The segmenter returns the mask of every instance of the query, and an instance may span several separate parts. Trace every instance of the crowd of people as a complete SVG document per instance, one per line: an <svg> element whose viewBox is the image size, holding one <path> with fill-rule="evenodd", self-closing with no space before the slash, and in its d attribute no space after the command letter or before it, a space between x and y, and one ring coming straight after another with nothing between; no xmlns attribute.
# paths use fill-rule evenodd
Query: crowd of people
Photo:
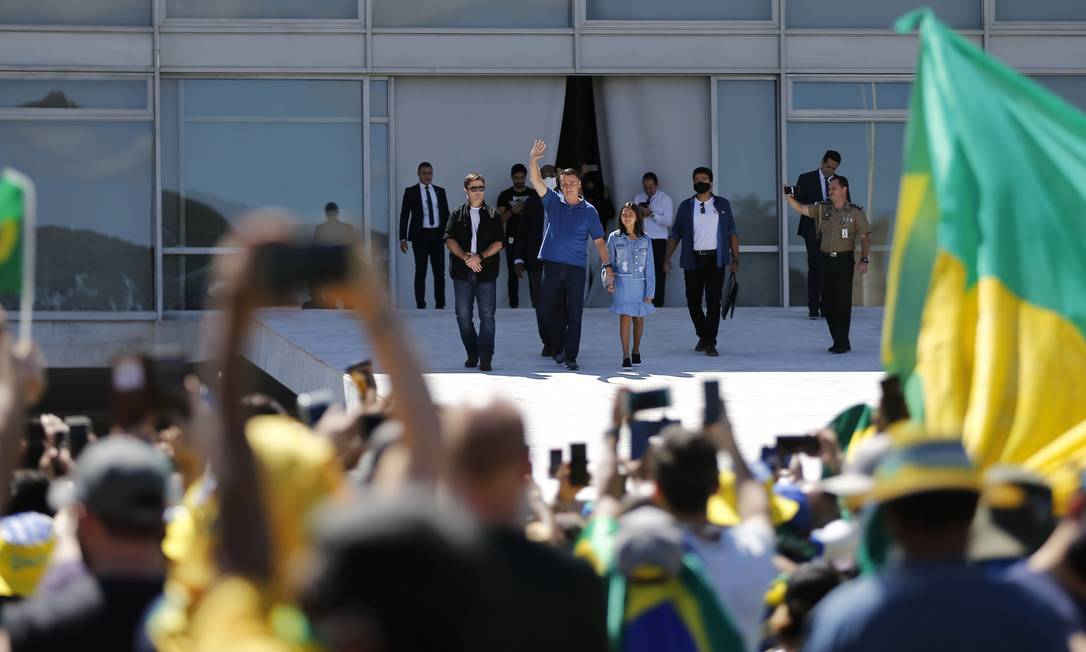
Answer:
<svg viewBox="0 0 1086 652"><path fill-rule="evenodd" d="M716 358L721 316L734 305L735 297L725 297L726 278L739 270L739 234L729 200L713 192L714 176L710 167L698 166L692 173L693 195L675 206L671 197L660 189L656 173L643 174L642 191L618 210L617 229L606 233L615 210L595 171L588 172L540 164L547 144L535 141L527 165L516 163L511 168L512 186L501 191L493 208L486 201L486 178L475 172L464 177L465 203L451 211L445 189L433 184L433 165L426 161L417 165L419 183L404 189L399 220L400 250L415 255L414 293L417 309L425 309L428 269L432 276L435 307L445 308L445 250L454 287L456 319L467 357L464 366L490 372L493 367L498 278L504 249L509 307L520 307L519 282L526 273L542 346L541 355L576 371L586 287L590 283L588 246L597 248L602 267L602 284L612 296L610 310L619 316L622 371L642 364L640 343L645 330L645 317L664 305L666 281L676 249L684 276L687 306L697 341L694 350ZM847 177L835 174L842 156L829 149L818 169L801 175L796 186L785 186L786 201L801 216L799 232L808 246L809 318L826 317L833 343L830 353L850 352L849 331L854 273L867 273L870 227L862 208L850 202Z"/></svg>
<svg viewBox="0 0 1086 652"><path fill-rule="evenodd" d="M620 455L619 441L645 429L627 390L616 391L605 450L589 478L567 462L554 468L559 490L551 497L534 481L522 417L512 404L436 405L385 288L360 247L352 250L346 274L321 290L356 313L391 389L384 397L365 384L358 409L331 409L310 426L254 390L240 357L256 310L285 299L261 271L262 252L291 238L288 223L262 214L238 225L213 269L217 315L205 323L206 363L179 381L132 360L113 366L114 422L79 450L72 422L32 412L44 389L43 361L30 342L18 342L0 326L0 595L0 650L327 651L515 650L738 651L786 650L1080 650L1086 641L1086 486L1063 505L1042 479L1018 468L977 469L959 440L930 438L909 420L897 384L885 382L883 401L873 410L861 405L799 442L783 438L754 461L741 455L720 396L707 391L703 426L664 426L637 457ZM631 276L607 275L622 306L647 311L653 297L647 243L640 234L634 204L622 206L623 231L600 244L606 262L631 264ZM484 207L469 204L449 219L456 283L499 265L500 228L482 228ZM600 233L577 212L575 176L566 174L562 194L540 192L551 224L580 219L586 234ZM575 292L580 281L544 269L544 295ZM464 186L472 196L485 184L475 175ZM701 214L689 200L681 220ZM488 352L485 334L477 340L480 359ZM462 292L479 294L477 277ZM546 185L529 167L532 185Z"/></svg>

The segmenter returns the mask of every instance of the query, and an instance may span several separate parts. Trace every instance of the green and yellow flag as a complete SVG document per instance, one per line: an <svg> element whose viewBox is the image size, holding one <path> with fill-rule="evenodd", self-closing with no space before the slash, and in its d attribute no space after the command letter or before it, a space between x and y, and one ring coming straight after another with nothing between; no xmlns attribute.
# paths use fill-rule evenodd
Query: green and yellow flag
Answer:
<svg viewBox="0 0 1086 652"><path fill-rule="evenodd" d="M1086 453L1086 362L1086 116L1050 92L1004 66L936 20L929 10L918 10L897 21L898 32L920 31L920 55L911 99L904 168L890 268L882 350L884 369L904 378L912 412L933 433L961 433L973 458L983 467L996 462L1020 463L1050 475L1069 464L1071 452Z"/></svg>
<svg viewBox="0 0 1086 652"><path fill-rule="evenodd" d="M0 177L0 293L17 293L22 291L24 198L24 188L19 181L7 173Z"/></svg>

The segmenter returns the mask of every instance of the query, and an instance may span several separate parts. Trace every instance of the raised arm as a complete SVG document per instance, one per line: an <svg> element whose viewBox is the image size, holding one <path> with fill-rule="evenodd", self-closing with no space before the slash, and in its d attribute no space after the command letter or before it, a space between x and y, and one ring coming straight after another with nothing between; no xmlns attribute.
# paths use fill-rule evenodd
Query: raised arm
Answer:
<svg viewBox="0 0 1086 652"><path fill-rule="evenodd" d="M802 204L791 195L785 195L785 198L792 209L804 216L811 217L809 207L808 205Z"/></svg>
<svg viewBox="0 0 1086 652"><path fill-rule="evenodd" d="M528 166L528 178L530 183L540 197L544 197L549 190L543 180L540 172L539 163L543 156L546 150L546 145L544 141L540 139L536 139L530 152Z"/></svg>

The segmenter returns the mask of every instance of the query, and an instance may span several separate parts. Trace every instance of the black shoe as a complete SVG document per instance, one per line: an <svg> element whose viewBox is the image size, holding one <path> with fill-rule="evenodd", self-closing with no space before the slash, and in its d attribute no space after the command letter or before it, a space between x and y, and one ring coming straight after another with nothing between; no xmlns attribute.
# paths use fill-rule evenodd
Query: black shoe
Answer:
<svg viewBox="0 0 1086 652"><path fill-rule="evenodd" d="M437 310L441 310L445 309L445 305L443 304L439 305L437 305L436 308Z"/></svg>
<svg viewBox="0 0 1086 652"><path fill-rule="evenodd" d="M565 363L565 368L570 371L576 371L580 368L575 360L570 360Z"/></svg>
<svg viewBox="0 0 1086 652"><path fill-rule="evenodd" d="M553 357L554 353L552 349L548 346L544 346L541 352L541 357Z"/></svg>
<svg viewBox="0 0 1086 652"><path fill-rule="evenodd" d="M640 366L642 363L641 357L639 353L636 352L632 354L632 362L633 366Z"/></svg>
<svg viewBox="0 0 1086 652"><path fill-rule="evenodd" d="M809 319L811 320L815 320L819 319L819 315L818 312L809 312Z"/></svg>
<svg viewBox="0 0 1086 652"><path fill-rule="evenodd" d="M705 352L708 357L718 357L719 353L714 345L708 345L705 350Z"/></svg>
<svg viewBox="0 0 1086 652"><path fill-rule="evenodd" d="M510 303L509 307L512 309L516 309L519 308L519 303Z"/></svg>
<svg viewBox="0 0 1086 652"><path fill-rule="evenodd" d="M467 360L465 361L464 366L467 368L473 368L479 366L479 358L475 356L469 356Z"/></svg>
<svg viewBox="0 0 1086 652"><path fill-rule="evenodd" d="M621 365L621 370L628 370L632 369L631 358L623 358Z"/></svg>
<svg viewBox="0 0 1086 652"><path fill-rule="evenodd" d="M479 370L484 372L488 372L492 370L491 359L482 359L479 364Z"/></svg>
<svg viewBox="0 0 1086 652"><path fill-rule="evenodd" d="M553 358L556 364L561 365L565 364L566 358L564 352L560 351L554 355Z"/></svg>
<svg viewBox="0 0 1086 652"><path fill-rule="evenodd" d="M851 349L844 347L840 347L835 345L828 349L829 352L835 354L842 354L849 351Z"/></svg>
<svg viewBox="0 0 1086 652"><path fill-rule="evenodd" d="M706 350L706 346L704 342L700 339L694 349L695 352L703 352Z"/></svg>
<svg viewBox="0 0 1086 652"><path fill-rule="evenodd" d="M422 304L417 304L417 309L419 310L423 310L426 308L426 304L424 303Z"/></svg>

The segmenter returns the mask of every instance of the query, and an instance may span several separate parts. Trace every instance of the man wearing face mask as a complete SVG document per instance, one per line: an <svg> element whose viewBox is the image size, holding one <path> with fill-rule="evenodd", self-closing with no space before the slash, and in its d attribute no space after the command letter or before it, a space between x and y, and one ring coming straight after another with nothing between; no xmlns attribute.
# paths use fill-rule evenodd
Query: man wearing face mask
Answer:
<svg viewBox="0 0 1086 652"><path fill-rule="evenodd" d="M670 261L675 249L681 242L680 265L684 271L688 310L698 338L694 350L712 357L720 355L716 348L725 271L737 272L739 265L739 241L733 213L728 199L712 194L713 174L708 167L698 167L693 172L693 188L696 195L680 203L669 237L664 262L664 273L670 273ZM702 309L703 298L706 304L707 312Z"/></svg>
<svg viewBox="0 0 1086 652"><path fill-rule="evenodd" d="M1008 579L1023 588L1057 612L1064 622L1073 641L1086 644L1086 567L1086 472L1080 477L1080 488L1072 498L1064 518L1046 542L1029 560L1014 567L1008 572Z"/></svg>

